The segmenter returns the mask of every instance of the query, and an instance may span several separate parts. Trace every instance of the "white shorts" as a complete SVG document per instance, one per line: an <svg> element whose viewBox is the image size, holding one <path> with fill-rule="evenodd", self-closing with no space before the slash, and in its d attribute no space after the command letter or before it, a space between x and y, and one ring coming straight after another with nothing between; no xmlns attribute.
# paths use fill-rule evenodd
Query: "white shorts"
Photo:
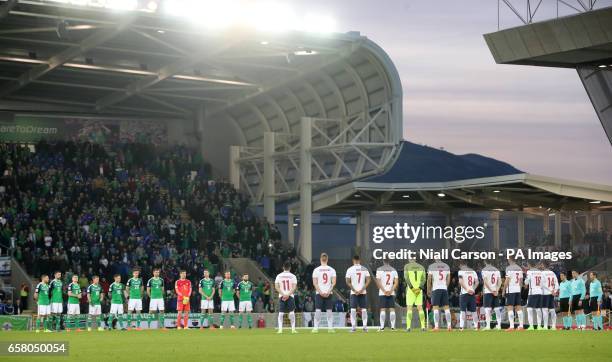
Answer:
<svg viewBox="0 0 612 362"><path fill-rule="evenodd" d="M122 314L124 313L123 304L111 304L110 310L109 313L112 314Z"/></svg>
<svg viewBox="0 0 612 362"><path fill-rule="evenodd" d="M46 316L50 314L51 312L51 305L38 305L38 313L37 311L38 316Z"/></svg>
<svg viewBox="0 0 612 362"><path fill-rule="evenodd" d="M211 298L211 300L202 299L201 302L201 309L202 311L210 309L214 309L214 302Z"/></svg>
<svg viewBox="0 0 612 362"><path fill-rule="evenodd" d="M150 301L149 308L149 312L158 311L164 311L165 306L164 305L164 300L160 298L161 299L151 299Z"/></svg>
<svg viewBox="0 0 612 362"><path fill-rule="evenodd" d="M142 300L140 299L129 299L128 304L128 312L131 312L135 310L140 312L142 309Z"/></svg>
<svg viewBox="0 0 612 362"><path fill-rule="evenodd" d="M221 304L221 312L235 312L235 305L234 301L222 301Z"/></svg>
<svg viewBox="0 0 612 362"><path fill-rule="evenodd" d="M67 303L67 314L70 315L79 315L80 313L80 305L78 304L73 304L69 303L68 305Z"/></svg>
<svg viewBox="0 0 612 362"><path fill-rule="evenodd" d="M61 303L51 303L51 313L55 314L59 314L63 313L63 304Z"/></svg>
<svg viewBox="0 0 612 362"><path fill-rule="evenodd" d="M252 312L253 309L251 301L240 301L239 304L239 312Z"/></svg>
<svg viewBox="0 0 612 362"><path fill-rule="evenodd" d="M89 309L88 311L89 315L101 315L101 305L89 305Z"/></svg>

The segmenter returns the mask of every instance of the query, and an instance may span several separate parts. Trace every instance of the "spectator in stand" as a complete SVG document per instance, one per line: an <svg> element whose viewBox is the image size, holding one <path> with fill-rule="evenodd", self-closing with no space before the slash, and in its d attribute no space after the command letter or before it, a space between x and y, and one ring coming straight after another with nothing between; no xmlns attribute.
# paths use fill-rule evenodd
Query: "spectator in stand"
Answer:
<svg viewBox="0 0 612 362"><path fill-rule="evenodd" d="M178 278L178 267L185 267L190 275L200 275L204 267L216 272L222 250L228 255L255 256L258 243L261 250L267 249L269 238L279 236L278 230L254 215L248 208L249 200L228 184L209 180L209 166L198 160L196 151L183 146L159 147L138 143L113 144L106 147L93 143L59 142L50 143L42 141L35 145L35 152L15 144L0 144L0 187L5 191L0 193L0 244L15 243L11 253L33 275L58 269L86 275L98 274L107 281L113 273L121 273L125 278L134 266L143 267L143 275L149 275L154 266L159 266L168 283Z"/></svg>

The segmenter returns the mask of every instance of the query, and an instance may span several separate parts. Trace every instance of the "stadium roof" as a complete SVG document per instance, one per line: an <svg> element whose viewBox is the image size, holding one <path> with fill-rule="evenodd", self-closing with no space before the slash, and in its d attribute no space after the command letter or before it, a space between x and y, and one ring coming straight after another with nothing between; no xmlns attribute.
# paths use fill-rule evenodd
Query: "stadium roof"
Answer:
<svg viewBox="0 0 612 362"><path fill-rule="evenodd" d="M540 176L524 173L503 162L475 154L455 155L448 152L403 141L397 161L383 174L354 181L321 192L313 196L313 211L351 212L358 209L375 211L426 210L436 210L441 211L455 209L522 210L533 208L544 208L570 210L612 209L612 186L600 185ZM298 203L289 204L288 209L297 209Z"/></svg>
<svg viewBox="0 0 612 362"><path fill-rule="evenodd" d="M514 64L574 68L579 65L590 64L595 66L612 64L612 7L608 7L577 14L511 28L483 35L496 62L500 64Z"/></svg>
<svg viewBox="0 0 612 362"><path fill-rule="evenodd" d="M300 117L340 118L367 111L395 98L401 104L401 84L394 66L382 49L359 33L313 33L294 31L279 33L265 33L239 28L223 31L208 31L184 19L146 12L118 12L94 7L72 6L53 1L0 1L0 91L1 109L19 111L48 111L133 117L193 119L198 112L203 112L211 127L229 127L229 133L236 134L230 144L256 146L263 144L263 132L298 133ZM394 133L401 134L401 111L397 110L397 120L385 120Z"/></svg>
<svg viewBox="0 0 612 362"><path fill-rule="evenodd" d="M600 9L587 11L578 14L507 29L483 35L495 60L499 64L511 64L571 68L576 68L578 73L610 142L612 145L612 6Z"/></svg>

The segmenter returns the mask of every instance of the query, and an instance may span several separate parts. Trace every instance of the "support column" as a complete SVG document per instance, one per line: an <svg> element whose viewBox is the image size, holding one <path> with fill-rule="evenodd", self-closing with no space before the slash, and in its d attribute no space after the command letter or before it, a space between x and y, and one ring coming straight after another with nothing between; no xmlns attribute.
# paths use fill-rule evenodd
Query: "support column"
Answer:
<svg viewBox="0 0 612 362"><path fill-rule="evenodd" d="M585 234L591 232L592 230L592 212L590 211L585 211L584 216L585 214L585 231L584 229Z"/></svg>
<svg viewBox="0 0 612 362"><path fill-rule="evenodd" d="M568 216L569 220L569 224L570 244L570 249L574 250L573 249L574 243L577 238L576 215L575 217L575 211L570 211Z"/></svg>
<svg viewBox="0 0 612 362"><path fill-rule="evenodd" d="M562 243L561 233L562 231L562 217L561 212L560 210L555 213L554 218L554 245L557 247L561 247Z"/></svg>
<svg viewBox="0 0 612 362"><path fill-rule="evenodd" d="M240 166L238 162L240 155L240 146L230 146L229 169L229 174L230 182L236 190L240 190Z"/></svg>
<svg viewBox="0 0 612 362"><path fill-rule="evenodd" d="M517 220L518 240L518 247L520 248L524 248L525 246L525 215L522 211L517 214Z"/></svg>
<svg viewBox="0 0 612 362"><path fill-rule="evenodd" d="M196 136L198 151L203 158L205 158L204 141L204 131L205 133L204 126L206 112L205 114L205 108L202 103L196 110L195 114L194 123L193 125Z"/></svg>
<svg viewBox="0 0 612 362"><path fill-rule="evenodd" d="M543 216L543 232L545 237L547 237L549 234L550 236L549 216L547 211L544 211Z"/></svg>
<svg viewBox="0 0 612 362"><path fill-rule="evenodd" d="M603 214L599 213L596 216L596 232L600 232L603 228L604 225Z"/></svg>
<svg viewBox="0 0 612 362"><path fill-rule="evenodd" d="M312 118L304 117L301 119L300 148L300 244L299 252L301 256L309 262L312 260L312 190L311 179L312 156L311 152L312 138L311 128L312 124Z"/></svg>
<svg viewBox="0 0 612 362"><path fill-rule="evenodd" d="M453 226L453 216L452 212L448 212L446 215L446 225L444 226ZM445 245L446 249L450 249L452 244L451 239L447 238L445 240Z"/></svg>
<svg viewBox="0 0 612 362"><path fill-rule="evenodd" d="M369 263L371 259L370 250L370 216L368 211L361 211L361 237L362 253L361 257L363 258L365 263Z"/></svg>
<svg viewBox="0 0 612 362"><path fill-rule="evenodd" d="M292 247L295 247L295 229L294 224L295 220L295 212L292 210L288 210L288 216L287 220L288 226L288 241Z"/></svg>
<svg viewBox="0 0 612 362"><path fill-rule="evenodd" d="M274 132L264 132L264 174L263 178L264 182L264 216L266 217L267 221L273 224L275 223L275 172L273 155L275 148Z"/></svg>
<svg viewBox="0 0 612 362"><path fill-rule="evenodd" d="M355 228L356 226L355 233L355 253L359 253L360 255L362 243L362 217L360 212L359 211L356 215L356 223Z"/></svg>
<svg viewBox="0 0 612 362"><path fill-rule="evenodd" d="M493 246L494 250L499 251L501 247L500 234L500 216L499 212L493 212L492 214L493 228Z"/></svg>

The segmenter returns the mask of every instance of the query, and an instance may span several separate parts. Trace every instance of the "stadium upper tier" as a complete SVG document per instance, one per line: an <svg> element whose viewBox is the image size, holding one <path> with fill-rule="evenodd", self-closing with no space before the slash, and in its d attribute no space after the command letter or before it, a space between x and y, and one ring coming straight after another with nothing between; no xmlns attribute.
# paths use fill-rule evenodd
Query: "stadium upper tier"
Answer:
<svg viewBox="0 0 612 362"><path fill-rule="evenodd" d="M483 35L496 62L500 64L511 64L571 68L575 68L578 73L611 144L612 144L612 6L600 9L585 12L579 14L507 29Z"/></svg>
<svg viewBox="0 0 612 362"><path fill-rule="evenodd" d="M340 120L321 128L330 138L342 133L341 138L373 146L356 150L352 148L336 153L337 162L320 161L321 167L331 173L336 164L344 163L355 170L348 177L357 177L369 171L381 171L391 158L402 135L402 88L398 73L387 54L372 41L356 32L324 34L292 31L281 33L269 33L240 28L218 31L206 30L180 18L166 16L162 13L122 12L37 1L0 2L0 110L16 112L41 112L58 114L174 120L187 124L218 174L228 175L229 147L233 145L255 148L263 148L265 132L273 132L284 136L288 148L299 142L300 122L303 117ZM359 164L360 157L372 160L377 166ZM374 146L392 148L382 152Z"/></svg>

